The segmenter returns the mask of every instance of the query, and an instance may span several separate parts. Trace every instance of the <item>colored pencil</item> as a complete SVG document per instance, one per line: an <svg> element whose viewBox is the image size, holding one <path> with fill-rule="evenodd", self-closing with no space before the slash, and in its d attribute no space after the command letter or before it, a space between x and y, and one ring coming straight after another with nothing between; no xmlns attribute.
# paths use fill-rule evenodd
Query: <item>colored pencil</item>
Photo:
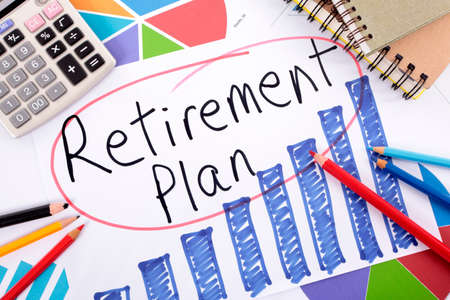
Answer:
<svg viewBox="0 0 450 300"><path fill-rule="evenodd" d="M370 150L386 156L404 159L409 160L426 163L442 166L450 168L450 159L448 158L439 157L430 155L413 152L389 147L369 147L368 149Z"/></svg>
<svg viewBox="0 0 450 300"><path fill-rule="evenodd" d="M52 216L62 211L68 207L68 203L59 202L55 202L57 203L53 203L36 207L30 208L25 210L14 212L0 216L0 228L17 224L34 220L47 217Z"/></svg>
<svg viewBox="0 0 450 300"><path fill-rule="evenodd" d="M450 264L450 248L436 238L400 211L354 177L329 159L319 154L310 151L310 153L318 164L325 170L354 192L364 199L411 234L421 241Z"/></svg>
<svg viewBox="0 0 450 300"><path fill-rule="evenodd" d="M0 299L5 300L13 300L17 297L43 272L74 242L76 240L84 226L82 225L70 232L57 244L26 274Z"/></svg>
<svg viewBox="0 0 450 300"><path fill-rule="evenodd" d="M0 247L0 258L12 252L28 245L47 236L59 231L70 224L79 217L70 217L50 224L44 227L24 236L6 244Z"/></svg>
<svg viewBox="0 0 450 300"><path fill-rule="evenodd" d="M450 206L450 195L443 193L432 185L429 184L415 177L402 169L387 161L382 159L377 159L376 163L379 168L384 170L388 172L399 179L407 183L426 194L433 196L435 198L440 200L446 204Z"/></svg>

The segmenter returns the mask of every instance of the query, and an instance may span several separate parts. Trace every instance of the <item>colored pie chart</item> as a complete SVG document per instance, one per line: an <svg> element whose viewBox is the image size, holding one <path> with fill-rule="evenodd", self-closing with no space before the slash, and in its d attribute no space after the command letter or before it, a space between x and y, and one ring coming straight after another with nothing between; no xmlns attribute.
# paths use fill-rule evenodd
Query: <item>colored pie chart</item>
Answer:
<svg viewBox="0 0 450 300"><path fill-rule="evenodd" d="M227 18L224 0L154 0L150 1L134 0L123 0L119 2L112 0L71 0L71 2L98 37L115 57L118 65L122 65L192 47L225 38L227 25Z"/></svg>

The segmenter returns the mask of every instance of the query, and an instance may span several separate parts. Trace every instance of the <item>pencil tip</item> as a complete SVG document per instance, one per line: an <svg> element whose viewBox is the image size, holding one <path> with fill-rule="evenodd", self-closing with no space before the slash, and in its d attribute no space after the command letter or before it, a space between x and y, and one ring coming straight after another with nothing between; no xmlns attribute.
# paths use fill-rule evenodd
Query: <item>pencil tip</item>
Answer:
<svg viewBox="0 0 450 300"><path fill-rule="evenodd" d="M77 228L80 232L84 227L86 225L84 224L78 227Z"/></svg>
<svg viewBox="0 0 450 300"><path fill-rule="evenodd" d="M373 151L374 151L373 148L374 147L367 147L368 150Z"/></svg>
<svg viewBox="0 0 450 300"><path fill-rule="evenodd" d="M68 208L69 204L68 206L68 203L64 203L63 206L64 209Z"/></svg>
<svg viewBox="0 0 450 300"><path fill-rule="evenodd" d="M309 153L313 158L316 154L314 151L310 150Z"/></svg>
<svg viewBox="0 0 450 300"><path fill-rule="evenodd" d="M77 218L76 219L80 218L80 215L79 215L75 217Z"/></svg>

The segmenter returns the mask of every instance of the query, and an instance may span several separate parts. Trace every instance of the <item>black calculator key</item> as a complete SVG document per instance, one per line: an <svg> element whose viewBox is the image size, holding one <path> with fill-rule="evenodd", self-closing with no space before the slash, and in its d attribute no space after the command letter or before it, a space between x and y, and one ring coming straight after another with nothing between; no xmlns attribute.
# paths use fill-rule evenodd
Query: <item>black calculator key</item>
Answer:
<svg viewBox="0 0 450 300"><path fill-rule="evenodd" d="M87 75L80 65L76 60L71 54L68 54L60 60L57 64L61 70L73 85L77 84L84 79Z"/></svg>
<svg viewBox="0 0 450 300"><path fill-rule="evenodd" d="M84 35L80 30L79 28L75 28L71 30L71 31L64 35L64 38L69 45L73 45L83 38L84 36Z"/></svg>
<svg viewBox="0 0 450 300"><path fill-rule="evenodd" d="M1 43L0 44L0 56L4 54L6 51L6 50L5 46Z"/></svg>
<svg viewBox="0 0 450 300"><path fill-rule="evenodd" d="M65 51L67 49L63 42L58 40L47 48L46 50L49 55L51 58L55 58Z"/></svg>
<svg viewBox="0 0 450 300"><path fill-rule="evenodd" d="M95 55L88 59L85 63L85 64L87 68L90 72L94 72L96 70L105 63L104 59L99 55L101 54L95 54Z"/></svg>
<svg viewBox="0 0 450 300"><path fill-rule="evenodd" d="M4 37L5 42L11 47L15 46L17 44L24 39L24 35L22 33L19 29L16 29L12 31L5 36Z"/></svg>
<svg viewBox="0 0 450 300"><path fill-rule="evenodd" d="M63 32L73 24L73 20L71 19L69 15L65 14L59 18L53 23L55 27L59 32Z"/></svg>
<svg viewBox="0 0 450 300"><path fill-rule="evenodd" d="M90 42L89 41L85 41L77 47L75 48L75 52L80 59L82 59L84 58L91 53L94 49L94 48Z"/></svg>
<svg viewBox="0 0 450 300"><path fill-rule="evenodd" d="M56 35L54 31L49 27L47 27L36 35L36 38L40 45L44 45L46 44L54 38L55 38Z"/></svg>

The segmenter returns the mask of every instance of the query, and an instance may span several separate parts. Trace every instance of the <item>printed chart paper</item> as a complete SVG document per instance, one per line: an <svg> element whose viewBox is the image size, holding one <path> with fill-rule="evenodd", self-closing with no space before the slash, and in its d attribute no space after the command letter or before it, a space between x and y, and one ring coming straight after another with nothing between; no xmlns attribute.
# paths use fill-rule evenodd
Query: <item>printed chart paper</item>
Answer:
<svg viewBox="0 0 450 300"><path fill-rule="evenodd" d="M411 121L415 115L397 117L393 112L387 113L385 91L374 92L369 76L361 77L355 60L328 39L294 36L248 44L231 45L221 42L167 55L154 62L147 61L118 68L102 84L65 112L33 134L48 195L53 198L65 196L88 224L77 244L59 263L65 266L71 286L68 294L75 299L102 299L111 294L140 299L243 299L267 295L425 249L421 243L313 164L308 150L324 152L437 237L439 235L428 198L375 168L367 146L388 144L403 122ZM444 150L448 142L438 139L432 129L449 125L447 118L437 118L426 126L412 125L418 139L435 139Z"/></svg>

